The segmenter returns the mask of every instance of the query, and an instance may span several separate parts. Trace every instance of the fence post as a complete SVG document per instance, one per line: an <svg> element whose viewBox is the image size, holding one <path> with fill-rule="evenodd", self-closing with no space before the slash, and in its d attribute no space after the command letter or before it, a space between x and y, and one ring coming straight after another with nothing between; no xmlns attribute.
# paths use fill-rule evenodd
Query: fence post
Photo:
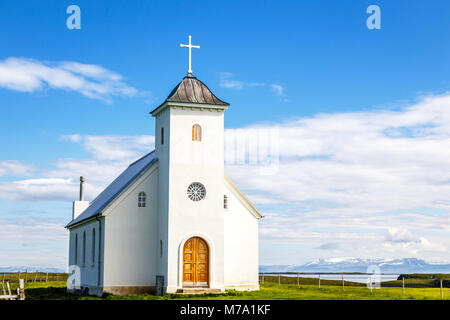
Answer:
<svg viewBox="0 0 450 320"><path fill-rule="evenodd" d="M19 284L20 274L21 276L20 270L19 268L18 275L18 282Z"/></svg>
<svg viewBox="0 0 450 320"><path fill-rule="evenodd" d="M344 276L342 273L342 289L344 292Z"/></svg>
<svg viewBox="0 0 450 320"><path fill-rule="evenodd" d="M441 295L441 299L443 299L443 280L440 280L440 285Z"/></svg>
<svg viewBox="0 0 450 320"><path fill-rule="evenodd" d="M46 282L48 282L48 271L46 274Z"/></svg>
<svg viewBox="0 0 450 320"><path fill-rule="evenodd" d="M262 284L264 284L264 273L262 273Z"/></svg>
<svg viewBox="0 0 450 320"><path fill-rule="evenodd" d="M299 273L297 273L297 285L299 288Z"/></svg>
<svg viewBox="0 0 450 320"><path fill-rule="evenodd" d="M28 275L27 270L26 268L25 275L25 284L27 281L27 273Z"/></svg>
<svg viewBox="0 0 450 320"><path fill-rule="evenodd" d="M7 281L7 283L8 295L10 295L11 297L11 293L9 281Z"/></svg>
<svg viewBox="0 0 450 320"><path fill-rule="evenodd" d="M24 279L19 279L18 297L19 300L25 300L25 296L24 283Z"/></svg>
<svg viewBox="0 0 450 320"><path fill-rule="evenodd" d="M405 293L405 288L404 275L402 278L402 294L404 297Z"/></svg>
<svg viewBox="0 0 450 320"><path fill-rule="evenodd" d="M319 279L318 277L319 283L319 290L320 288L320 278L321 280L320 275L319 273Z"/></svg>
<svg viewBox="0 0 450 320"><path fill-rule="evenodd" d="M60 280L58 279L59 277L58 278L59 274L57 272L56 277L56 281Z"/></svg>
<svg viewBox="0 0 450 320"><path fill-rule="evenodd" d="M36 282L37 276L37 270L35 270L34 284Z"/></svg>
<svg viewBox="0 0 450 320"><path fill-rule="evenodd" d="M4 285L5 279L5 272L3 272L2 281L2 285Z"/></svg>
<svg viewBox="0 0 450 320"><path fill-rule="evenodd" d="M281 273L279 273L278 282L279 286L281 282Z"/></svg>
<svg viewBox="0 0 450 320"><path fill-rule="evenodd" d="M42 273L39 273L39 282L42 282Z"/></svg>

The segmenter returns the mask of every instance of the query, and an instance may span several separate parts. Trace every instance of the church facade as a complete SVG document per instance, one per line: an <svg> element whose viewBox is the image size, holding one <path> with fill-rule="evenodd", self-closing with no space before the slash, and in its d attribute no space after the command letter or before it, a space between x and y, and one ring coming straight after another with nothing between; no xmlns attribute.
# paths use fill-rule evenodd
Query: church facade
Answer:
<svg viewBox="0 0 450 320"><path fill-rule="evenodd" d="M164 102L150 113L155 119L155 150L134 162L101 193L91 202L84 201L81 190L80 200L74 202L72 221L66 226L70 233L69 258L69 270L76 268L79 275L78 284L74 290L82 290L94 295L100 295L106 292L117 294L151 292L161 287L164 293L205 291L210 292L222 292L227 289L246 290L258 290L258 220L263 217L254 206L224 173L224 114L228 107L227 103L217 98L208 87L190 73L175 87Z"/></svg>

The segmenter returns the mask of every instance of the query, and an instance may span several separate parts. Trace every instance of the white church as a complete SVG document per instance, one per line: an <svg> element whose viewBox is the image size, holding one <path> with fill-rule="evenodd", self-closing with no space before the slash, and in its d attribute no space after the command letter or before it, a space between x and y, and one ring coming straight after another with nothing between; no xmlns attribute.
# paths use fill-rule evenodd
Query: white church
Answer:
<svg viewBox="0 0 450 320"><path fill-rule="evenodd" d="M217 98L203 82L193 76L191 68L191 49L200 47L192 45L189 35L189 45L180 45L189 48L189 67L187 76L174 88L165 101L150 113L155 119L155 150L132 163L102 192L91 202L83 200L83 177L80 183L80 200L73 203L72 221L66 225L70 233L69 256L69 271L75 266L79 273L79 287L68 291L81 291L100 296L104 293L121 294L151 292L169 293L222 292L228 289L243 290L259 290L258 275L258 221L263 217L255 207L224 173L224 114L229 104Z"/></svg>

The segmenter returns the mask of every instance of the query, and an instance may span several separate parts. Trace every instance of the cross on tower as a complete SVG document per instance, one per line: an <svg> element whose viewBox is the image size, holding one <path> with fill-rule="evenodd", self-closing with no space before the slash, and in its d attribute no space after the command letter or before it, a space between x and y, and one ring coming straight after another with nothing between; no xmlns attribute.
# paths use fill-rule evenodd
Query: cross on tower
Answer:
<svg viewBox="0 0 450 320"><path fill-rule="evenodd" d="M182 44L180 44L180 47L185 47L189 49L189 63L188 74L192 74L191 63L191 50L192 48L196 48L200 49L200 46L194 45L191 44L191 40L192 36L190 34L189 36L189 43L188 45Z"/></svg>

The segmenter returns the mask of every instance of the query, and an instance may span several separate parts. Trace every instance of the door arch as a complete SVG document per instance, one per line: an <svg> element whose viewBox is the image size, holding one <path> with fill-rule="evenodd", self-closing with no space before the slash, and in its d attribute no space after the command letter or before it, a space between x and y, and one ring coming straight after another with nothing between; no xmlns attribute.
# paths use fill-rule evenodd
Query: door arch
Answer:
<svg viewBox="0 0 450 320"><path fill-rule="evenodd" d="M183 286L200 286L200 287L209 285L209 248L206 241L199 237L192 237L185 242L183 249Z"/></svg>

